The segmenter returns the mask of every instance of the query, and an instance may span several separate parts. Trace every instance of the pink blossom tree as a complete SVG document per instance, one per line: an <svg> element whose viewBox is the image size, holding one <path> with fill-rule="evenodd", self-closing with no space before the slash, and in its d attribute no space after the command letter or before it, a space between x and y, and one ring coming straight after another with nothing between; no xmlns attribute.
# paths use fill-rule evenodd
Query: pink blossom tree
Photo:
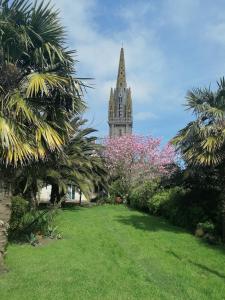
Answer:
<svg viewBox="0 0 225 300"><path fill-rule="evenodd" d="M106 162L106 166L111 177L118 178L128 187L135 183L137 184L146 180L152 180L160 177L166 175L170 176L172 169L167 167L175 162L175 152L173 146L169 143L161 149L161 139L149 136L147 137L135 135L124 135L124 136L113 138L106 138L104 141L104 150L103 155Z"/></svg>

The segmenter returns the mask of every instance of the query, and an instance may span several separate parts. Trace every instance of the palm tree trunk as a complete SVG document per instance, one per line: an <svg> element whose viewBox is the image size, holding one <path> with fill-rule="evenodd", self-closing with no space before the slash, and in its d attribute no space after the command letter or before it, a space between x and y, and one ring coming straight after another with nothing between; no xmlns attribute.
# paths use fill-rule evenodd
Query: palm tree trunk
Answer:
<svg viewBox="0 0 225 300"><path fill-rule="evenodd" d="M222 197L221 206L222 222L222 240L225 244L225 192L224 190Z"/></svg>
<svg viewBox="0 0 225 300"><path fill-rule="evenodd" d="M82 203L82 193L80 189L79 191L79 203L80 207Z"/></svg>
<svg viewBox="0 0 225 300"><path fill-rule="evenodd" d="M221 168L219 168L219 178L223 179L222 180L220 183L221 192L220 199L221 218L222 226L222 240L225 244L225 187L224 183L225 175L225 168L223 167Z"/></svg>
<svg viewBox="0 0 225 300"><path fill-rule="evenodd" d="M53 204L59 203L61 199L61 196L59 192L59 188L58 184L52 184L51 196L50 197L50 202Z"/></svg>
<svg viewBox="0 0 225 300"><path fill-rule="evenodd" d="M0 188L0 274L1 272L1 271L5 270L4 266L4 262L3 260L8 240L7 237L7 230L8 230L11 213L11 190L8 185L8 187L7 188L2 185L1 183Z"/></svg>

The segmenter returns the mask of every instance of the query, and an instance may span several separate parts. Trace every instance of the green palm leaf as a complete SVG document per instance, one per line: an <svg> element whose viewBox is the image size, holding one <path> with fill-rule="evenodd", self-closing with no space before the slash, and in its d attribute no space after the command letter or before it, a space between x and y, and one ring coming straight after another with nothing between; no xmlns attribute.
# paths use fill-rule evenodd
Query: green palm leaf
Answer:
<svg viewBox="0 0 225 300"><path fill-rule="evenodd" d="M62 90L64 86L69 82L66 78L56 75L58 74L52 73L33 73L27 76L27 78L28 84L27 82L26 91L26 97L34 97L38 95L39 94L49 96L51 95L51 91L55 88L58 88Z"/></svg>
<svg viewBox="0 0 225 300"><path fill-rule="evenodd" d="M0 152L5 160L7 165L8 164L12 163L17 166L18 161L23 162L28 159L32 157L34 154L34 148L32 147L27 143L21 139L20 138L14 128L14 125L3 117L0 117L0 136L1 148Z"/></svg>
<svg viewBox="0 0 225 300"><path fill-rule="evenodd" d="M225 80L223 77L218 83L218 90L214 93L209 89L195 89L189 92L187 96L187 106L196 116L196 121L191 122L174 137L172 141L180 152L185 160L190 164L198 165L212 166L219 165L224 160L225 138Z"/></svg>

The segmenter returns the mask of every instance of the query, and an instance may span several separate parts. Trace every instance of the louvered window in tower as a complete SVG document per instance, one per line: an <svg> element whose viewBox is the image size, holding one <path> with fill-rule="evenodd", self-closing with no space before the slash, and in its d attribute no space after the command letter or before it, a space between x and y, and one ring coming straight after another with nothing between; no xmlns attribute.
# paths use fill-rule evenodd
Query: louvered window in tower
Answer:
<svg viewBox="0 0 225 300"><path fill-rule="evenodd" d="M118 115L121 119L122 115L122 98L123 97L119 96L119 102L118 111Z"/></svg>

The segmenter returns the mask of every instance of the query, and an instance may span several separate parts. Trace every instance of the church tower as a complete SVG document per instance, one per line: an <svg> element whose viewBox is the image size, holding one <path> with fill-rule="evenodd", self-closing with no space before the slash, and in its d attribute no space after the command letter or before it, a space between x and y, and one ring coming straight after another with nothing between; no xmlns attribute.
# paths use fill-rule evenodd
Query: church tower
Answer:
<svg viewBox="0 0 225 300"><path fill-rule="evenodd" d="M124 50L125 49L121 48L119 66L117 80L116 88L114 89L111 88L109 102L108 118L109 130L109 137L117 137L122 135L131 134L132 132L133 121L132 112L132 103L131 92L130 88L127 88L126 77L125 67Z"/></svg>

